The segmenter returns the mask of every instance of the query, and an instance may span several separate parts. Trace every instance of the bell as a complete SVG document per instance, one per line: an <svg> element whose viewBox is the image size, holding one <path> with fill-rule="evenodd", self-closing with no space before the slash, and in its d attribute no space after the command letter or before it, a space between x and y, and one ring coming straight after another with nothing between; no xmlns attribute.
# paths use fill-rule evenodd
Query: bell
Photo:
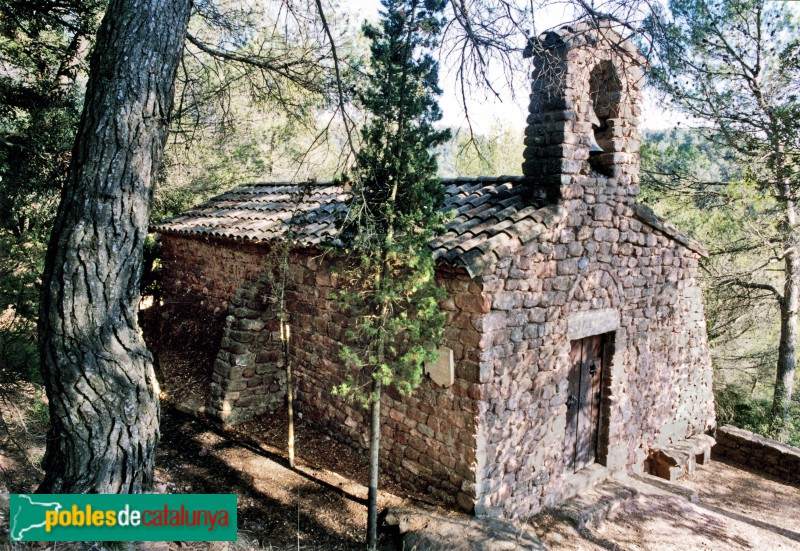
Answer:
<svg viewBox="0 0 800 551"><path fill-rule="evenodd" d="M589 155L593 156L604 153L604 151L597 142L593 131L589 136L590 140ZM593 108L590 106L588 113L588 119L593 127L601 127L602 123L597 116Z"/></svg>
<svg viewBox="0 0 800 551"><path fill-rule="evenodd" d="M589 153L591 157L597 155L604 153L604 151L598 144L594 135L594 131L589 135L590 141Z"/></svg>

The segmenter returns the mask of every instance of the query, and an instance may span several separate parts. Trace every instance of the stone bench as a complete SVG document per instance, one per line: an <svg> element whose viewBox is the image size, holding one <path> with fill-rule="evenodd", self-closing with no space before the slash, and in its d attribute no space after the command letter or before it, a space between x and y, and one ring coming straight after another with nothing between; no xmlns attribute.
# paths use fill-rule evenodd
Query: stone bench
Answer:
<svg viewBox="0 0 800 551"><path fill-rule="evenodd" d="M656 448L652 448L649 456L650 466L650 473L663 479L673 482L685 475L693 476L696 466L706 464L710 461L711 449L715 443L714 438L708 435L700 434L678 442Z"/></svg>

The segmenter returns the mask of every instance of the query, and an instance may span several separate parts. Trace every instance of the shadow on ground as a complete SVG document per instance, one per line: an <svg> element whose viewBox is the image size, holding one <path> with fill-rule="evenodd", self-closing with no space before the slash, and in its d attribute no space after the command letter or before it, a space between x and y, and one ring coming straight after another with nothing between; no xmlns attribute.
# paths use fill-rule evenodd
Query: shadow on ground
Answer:
<svg viewBox="0 0 800 551"><path fill-rule="evenodd" d="M363 536L367 510L360 501L349 498L340 491L311 481L257 450L252 450L226 439L203 423L171 409L164 414L162 421L162 439L158 460L157 478L160 484L167 484L168 491L200 493L238 493L240 531L252 536L263 547L277 549L296 549L299 544L304 549L335 550L364 549ZM391 542L384 542L387 549L393 549Z"/></svg>

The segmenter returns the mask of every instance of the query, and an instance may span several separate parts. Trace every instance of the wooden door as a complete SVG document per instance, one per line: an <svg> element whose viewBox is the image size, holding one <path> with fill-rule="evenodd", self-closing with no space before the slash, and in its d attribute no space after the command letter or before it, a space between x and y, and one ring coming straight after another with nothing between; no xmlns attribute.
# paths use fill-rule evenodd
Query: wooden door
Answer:
<svg viewBox="0 0 800 551"><path fill-rule="evenodd" d="M571 342L569 384L567 407L567 422L565 439L566 455L566 467L568 472L575 472L595 462L597 458L599 432L601 421L602 378L603 373L603 336L599 335Z"/></svg>

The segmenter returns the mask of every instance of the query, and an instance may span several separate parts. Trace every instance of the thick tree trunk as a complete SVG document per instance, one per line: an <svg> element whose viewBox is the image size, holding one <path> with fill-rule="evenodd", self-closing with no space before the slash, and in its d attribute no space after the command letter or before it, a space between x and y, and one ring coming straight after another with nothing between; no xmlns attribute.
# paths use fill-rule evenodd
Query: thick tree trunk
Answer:
<svg viewBox="0 0 800 551"><path fill-rule="evenodd" d="M191 10L192 0L111 0L97 35L83 114L73 152L70 179L64 190L47 253L40 310L39 330L42 370L50 405L51 424L44 463L46 475L38 491L62 493L137 493L151 488L158 435L159 393L150 355L140 334L137 321L143 245L146 235L154 180L167 133L176 73Z"/></svg>
<svg viewBox="0 0 800 551"><path fill-rule="evenodd" d="M797 240L795 236L797 220L796 206L792 198L788 198L786 208L787 218L786 237L784 245L786 251L785 264L785 276L784 291L781 303L781 325L776 380L773 399L773 429L778 428L782 431L785 426L793 393L793 389L796 359L798 312L800 305L800 264L797 249Z"/></svg>

